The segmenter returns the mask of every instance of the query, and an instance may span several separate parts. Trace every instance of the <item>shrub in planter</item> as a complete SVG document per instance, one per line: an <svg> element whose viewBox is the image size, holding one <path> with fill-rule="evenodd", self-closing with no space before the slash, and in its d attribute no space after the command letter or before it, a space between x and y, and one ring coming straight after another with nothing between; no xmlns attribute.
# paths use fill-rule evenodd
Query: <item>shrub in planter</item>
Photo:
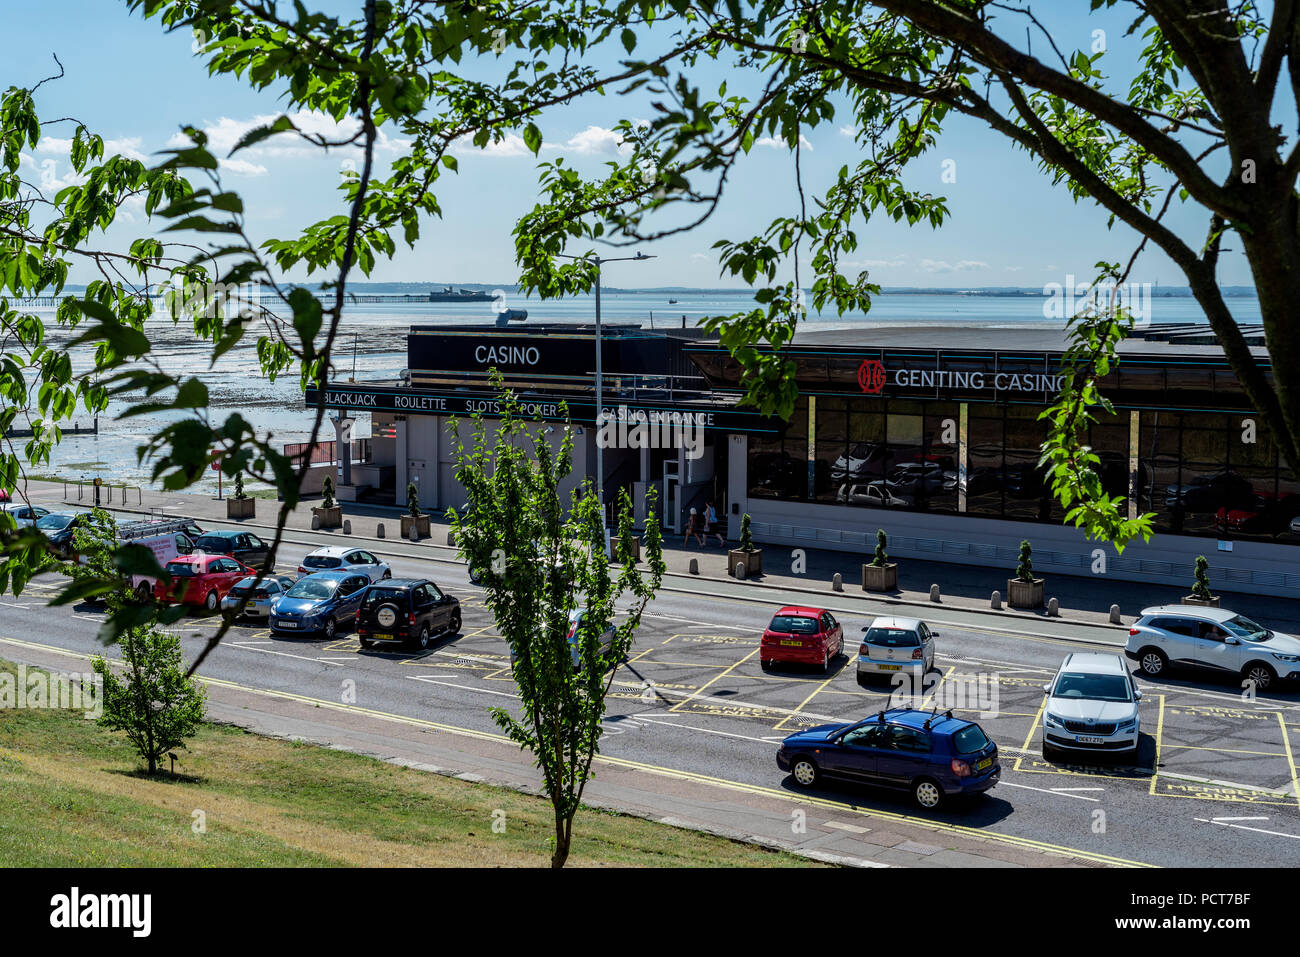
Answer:
<svg viewBox="0 0 1300 957"><path fill-rule="evenodd" d="M430 516L421 511L418 500L418 489L415 483L411 481L407 488L407 514L401 516L401 538L409 539L412 526L416 529L417 537L429 537L431 533Z"/></svg>
<svg viewBox="0 0 1300 957"><path fill-rule="evenodd" d="M878 528L876 549L873 561L862 565L862 589L869 591L897 591L897 564L889 562L886 550L887 540L886 533Z"/></svg>
<svg viewBox="0 0 1300 957"><path fill-rule="evenodd" d="M1220 603L1220 598L1212 594L1208 577L1208 561L1205 556L1198 556L1195 561L1194 583L1192 593L1183 599L1183 603L1195 605L1218 607Z"/></svg>
<svg viewBox="0 0 1300 957"><path fill-rule="evenodd" d="M227 518L233 520L239 520L255 517L256 513L256 499L246 495L244 491L242 473L237 473L235 477L234 495L227 499Z"/></svg>
<svg viewBox="0 0 1300 957"><path fill-rule="evenodd" d="M634 561L638 563L641 559L641 539L637 536L630 536L629 540ZM610 554L611 562L618 562L618 558L621 540L619 536L611 536Z"/></svg>
<svg viewBox="0 0 1300 957"><path fill-rule="evenodd" d="M1019 559L1016 571L1016 577L1008 580L1007 584L1008 604L1016 608L1038 608L1043 606L1044 579L1034 577L1032 565L1032 547L1026 539L1020 543Z"/></svg>
<svg viewBox="0 0 1300 957"><path fill-rule="evenodd" d="M327 475L324 479L322 486L323 501L321 506L312 508L313 513L319 519L320 528L338 528L342 526L342 508L336 502L334 498L335 487L332 477Z"/></svg>
<svg viewBox="0 0 1300 957"><path fill-rule="evenodd" d="M756 547L752 539L751 518L746 512L742 517L740 531L739 547L728 551L728 574L734 577L737 563L744 563L746 571L746 577L751 577L762 574L762 550Z"/></svg>

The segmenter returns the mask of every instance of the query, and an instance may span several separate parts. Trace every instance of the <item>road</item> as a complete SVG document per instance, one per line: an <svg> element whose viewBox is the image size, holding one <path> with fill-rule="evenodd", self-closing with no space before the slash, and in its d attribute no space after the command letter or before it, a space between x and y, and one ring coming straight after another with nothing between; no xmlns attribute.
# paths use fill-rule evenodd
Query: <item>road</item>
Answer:
<svg viewBox="0 0 1300 957"><path fill-rule="evenodd" d="M819 803L887 821L923 821L930 829L1055 849L1108 863L1139 863L1163 866L1288 866L1300 855L1300 808L1296 771L1300 740L1300 697L1292 687L1245 701L1238 689L1196 677L1149 682L1139 676L1144 738L1137 765L1092 767L1049 764L1039 755L1041 689L1069 650L1120 650L1122 630L1062 625L1056 635L1019 633L990 626L987 616L937 606L926 618L938 633L937 675L925 690L858 685L851 657L841 657L826 676L818 669L761 671L757 657L759 637L781 595L768 589L755 600L746 584L671 578L648 610L632 651L615 675L602 742L602 755L630 767L671 769L685 776L743 784L754 793ZM463 601L464 628L427 651L361 650L354 638L273 637L262 627L236 627L203 666L203 675L236 685L482 732L497 732L486 708L516 701L505 642L496 633L482 597L450 550L425 544L360 540L392 563L395 576L428 576ZM1002 749L1003 780L986 798L931 813L915 810L901 793L837 786L803 792L774 764L775 743L792 731L828 721L855 720L891 704L947 708L978 721ZM59 579L42 575L18 600L8 595L0 605L0 656L21 661L29 649L55 647L85 654L100 650L94 636L102 615L92 607L48 608L45 603ZM855 636L870 619L859 599L825 600L846 628L846 652L856 650ZM311 547L339 541L336 534L289 531L278 567L289 569ZM186 654L195 655L215 627L213 621L193 616L180 622ZM785 597L806 604L808 595Z"/></svg>

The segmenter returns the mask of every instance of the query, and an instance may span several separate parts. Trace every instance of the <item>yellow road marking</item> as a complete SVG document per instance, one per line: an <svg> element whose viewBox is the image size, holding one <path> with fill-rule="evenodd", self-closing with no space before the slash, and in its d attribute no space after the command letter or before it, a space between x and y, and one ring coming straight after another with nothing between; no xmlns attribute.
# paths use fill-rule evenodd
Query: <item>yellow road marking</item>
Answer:
<svg viewBox="0 0 1300 957"><path fill-rule="evenodd" d="M1287 756L1286 752L1266 752L1242 749L1220 748L1174 744L1164 744L1167 749L1193 750L1206 751L1219 753L1244 754L1262 756Z"/></svg>
<svg viewBox="0 0 1300 957"><path fill-rule="evenodd" d="M1152 766L1153 770L1149 793L1155 796L1159 772L1166 698L1163 694L1159 696L1159 706L1155 739L1155 753Z"/></svg>
<svg viewBox="0 0 1300 957"><path fill-rule="evenodd" d="M1300 778L1297 774L1297 767L1283 716L1279 711L1278 717L1287 759L1291 770L1292 792L1299 806L1300 804Z"/></svg>
<svg viewBox="0 0 1300 957"><path fill-rule="evenodd" d="M833 680L841 673L837 670L830 675L816 688L794 709L794 713L787 715L773 727L773 731L779 731L789 720L802 712L805 706Z"/></svg>
<svg viewBox="0 0 1300 957"><path fill-rule="evenodd" d="M729 666L723 671L705 683L693 697L698 698L714 683L724 677L737 667L747 661L759 652L760 648L756 648L743 658ZM670 713L676 711L692 698L688 698L668 709Z"/></svg>

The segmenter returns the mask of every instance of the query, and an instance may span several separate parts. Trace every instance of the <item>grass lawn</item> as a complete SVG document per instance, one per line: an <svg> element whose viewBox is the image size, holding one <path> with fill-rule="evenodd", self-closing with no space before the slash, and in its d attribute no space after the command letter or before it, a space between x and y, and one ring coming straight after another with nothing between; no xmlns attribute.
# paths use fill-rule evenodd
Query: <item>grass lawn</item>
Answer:
<svg viewBox="0 0 1300 957"><path fill-rule="evenodd" d="M267 738L224 725L206 725L179 756L176 776L147 777L125 738L71 711L1 709L0 714L0 866L549 866L550 803L536 797L396 766L362 756ZM817 862L631 817L585 808L576 816L570 866L817 866ZM493 811L504 811L505 833L493 833ZM15 672L14 665L0 660L0 671ZM206 831L194 833L200 811Z"/></svg>

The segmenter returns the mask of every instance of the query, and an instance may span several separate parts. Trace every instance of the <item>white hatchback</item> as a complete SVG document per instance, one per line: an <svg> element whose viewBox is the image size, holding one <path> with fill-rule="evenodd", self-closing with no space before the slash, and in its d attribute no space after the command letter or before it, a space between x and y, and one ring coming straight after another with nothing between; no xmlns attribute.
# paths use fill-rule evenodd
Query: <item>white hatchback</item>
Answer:
<svg viewBox="0 0 1300 957"><path fill-rule="evenodd" d="M1042 754L1048 760L1058 752L1117 754L1129 759L1136 759L1140 737L1140 719L1137 702L1142 697L1123 659L1115 654L1093 653L1070 653L1065 659L1051 683L1042 686L1047 698L1043 708Z"/></svg>
<svg viewBox="0 0 1300 957"><path fill-rule="evenodd" d="M327 546L315 550L306 556L300 564L297 571L299 577L323 571L347 571L366 575L373 582L392 577L390 566L363 548L348 546Z"/></svg>

